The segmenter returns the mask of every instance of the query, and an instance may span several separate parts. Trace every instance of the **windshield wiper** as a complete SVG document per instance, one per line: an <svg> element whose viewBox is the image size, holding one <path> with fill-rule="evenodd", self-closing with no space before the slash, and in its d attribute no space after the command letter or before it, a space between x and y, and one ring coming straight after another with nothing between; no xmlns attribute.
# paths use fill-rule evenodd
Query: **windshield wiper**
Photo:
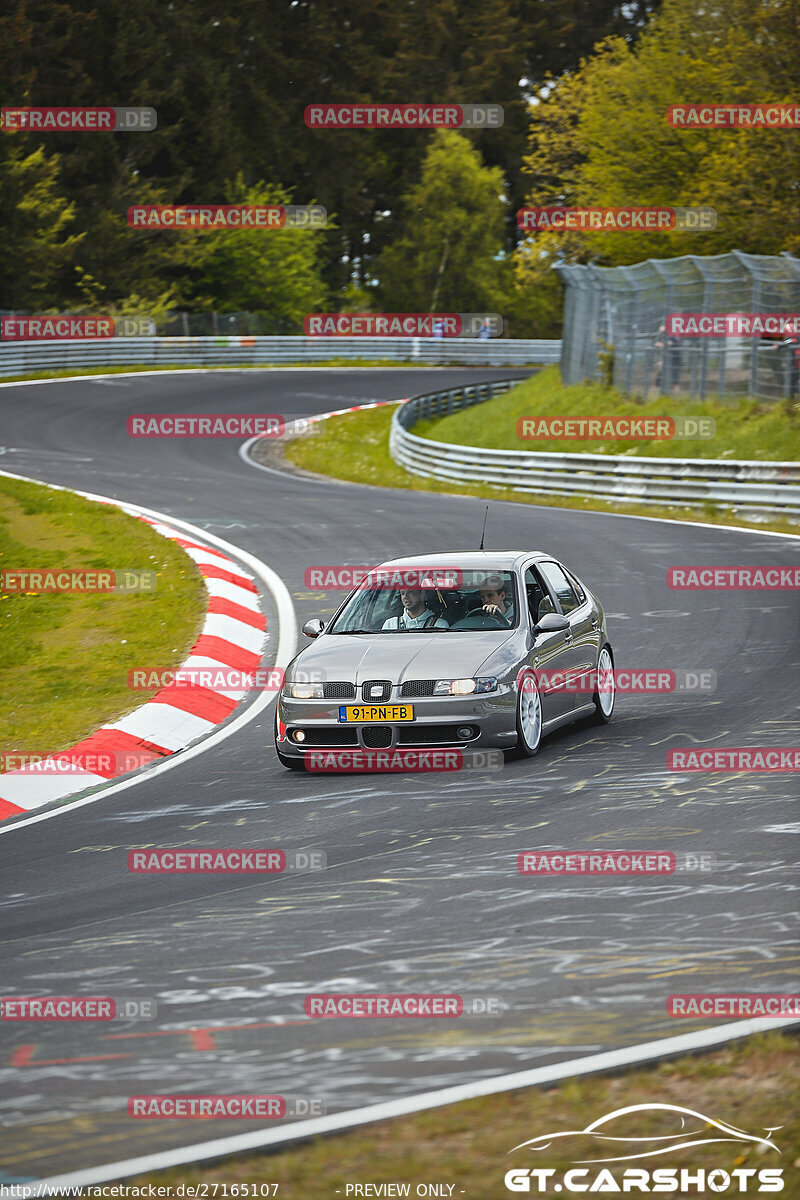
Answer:
<svg viewBox="0 0 800 1200"><path fill-rule="evenodd" d="M355 629L353 630L334 630L328 632L332 632L342 634L366 634L378 632L382 632L368 629Z"/></svg>

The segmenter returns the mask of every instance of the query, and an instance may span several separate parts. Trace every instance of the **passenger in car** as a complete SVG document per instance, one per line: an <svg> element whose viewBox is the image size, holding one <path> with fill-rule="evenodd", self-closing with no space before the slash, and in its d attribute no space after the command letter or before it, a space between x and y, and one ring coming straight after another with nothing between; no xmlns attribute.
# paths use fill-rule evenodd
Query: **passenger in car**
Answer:
<svg viewBox="0 0 800 1200"><path fill-rule="evenodd" d="M449 628L448 622L427 608L424 602L423 592L419 590L406 589L399 592L403 608L402 614L391 617L383 622L382 630L418 630L432 628L445 629Z"/></svg>

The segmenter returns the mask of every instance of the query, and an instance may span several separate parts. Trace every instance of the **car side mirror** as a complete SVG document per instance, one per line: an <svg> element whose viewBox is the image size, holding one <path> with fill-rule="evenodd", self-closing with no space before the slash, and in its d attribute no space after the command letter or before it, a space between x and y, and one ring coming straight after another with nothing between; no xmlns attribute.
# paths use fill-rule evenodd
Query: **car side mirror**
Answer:
<svg viewBox="0 0 800 1200"><path fill-rule="evenodd" d="M538 636L541 634L559 632L569 629L569 621L563 615L554 613L546 613L538 620L533 629L534 636Z"/></svg>
<svg viewBox="0 0 800 1200"><path fill-rule="evenodd" d="M303 634L310 638L316 638L324 631L324 622L317 618L311 618L303 625L302 630Z"/></svg>

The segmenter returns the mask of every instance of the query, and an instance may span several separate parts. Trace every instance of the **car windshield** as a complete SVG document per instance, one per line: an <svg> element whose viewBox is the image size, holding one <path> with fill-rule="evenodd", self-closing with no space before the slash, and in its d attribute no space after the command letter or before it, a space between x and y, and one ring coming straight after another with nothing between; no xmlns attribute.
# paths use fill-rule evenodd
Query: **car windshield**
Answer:
<svg viewBox="0 0 800 1200"><path fill-rule="evenodd" d="M340 634L400 634L412 632L438 633L509 629L519 622L516 588L513 572L498 572L451 570L440 572L438 568L427 571L417 567L410 580L418 586L398 586L389 568L382 568L386 578L376 580L370 576L351 597L325 632Z"/></svg>

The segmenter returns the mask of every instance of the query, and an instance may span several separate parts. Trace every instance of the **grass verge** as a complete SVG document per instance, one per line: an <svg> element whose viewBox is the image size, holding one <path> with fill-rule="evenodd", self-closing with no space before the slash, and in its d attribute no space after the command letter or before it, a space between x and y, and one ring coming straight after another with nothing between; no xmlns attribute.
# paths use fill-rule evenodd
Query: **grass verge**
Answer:
<svg viewBox="0 0 800 1200"><path fill-rule="evenodd" d="M765 403L746 397L699 401L677 396L638 401L597 383L562 386L558 365L546 368L494 399L441 418L417 423L413 433L447 443L532 452L579 452L614 455L642 455L647 457L780 460L800 461L800 404ZM555 439L544 441L520 440L517 435L517 421L524 417L709 417L716 423L715 437L699 439L590 441L571 439Z"/></svg>
<svg viewBox="0 0 800 1200"><path fill-rule="evenodd" d="M321 436L299 438L283 444L283 453L289 462L304 470L357 483L416 491L469 496L541 506L706 522L716 524L799 534L800 524L781 517L756 515L751 519L735 514L732 509L710 504L698 506L647 505L606 501L588 497L540 496L477 482L467 485L414 475L394 462L388 448L389 430L394 409L392 405L328 418ZM256 460L269 464L275 451L266 440L252 449Z"/></svg>
<svg viewBox="0 0 800 1200"><path fill-rule="evenodd" d="M481 1200L510 1195L503 1183L505 1171L520 1166L552 1168L561 1173L578 1165L590 1171L580 1182L588 1185L603 1168L584 1161L612 1155L589 1138L563 1138L535 1156L522 1150L510 1155L512 1148L529 1139L554 1131L580 1130L610 1112L633 1104L664 1103L685 1107L758 1136L781 1126L773 1138L781 1154L749 1144L708 1144L636 1163L612 1163L612 1172L620 1181L625 1167L671 1167L691 1170L784 1168L784 1197L798 1196L796 1175L800 1159L800 1088L796 1037L775 1032L756 1036L709 1053L615 1074L570 1080L546 1090L533 1088L494 1095L395 1119L273 1153L242 1156L206 1166L180 1168L130 1179L129 1184L209 1185L200 1195L214 1196L213 1184L247 1184L279 1183L278 1196L311 1200L359 1194L346 1190L348 1184L408 1183L413 1197L419 1184L435 1182L454 1186L434 1195L470 1196ZM623 1117L614 1132L627 1136L674 1135L681 1127L674 1113L668 1118ZM197 1139L223 1136L214 1123L190 1131ZM750 1178L748 1193L758 1192L758 1183ZM622 1192L622 1185L591 1190ZM404 1194L361 1190L361 1195ZM551 1196L557 1175L548 1180ZM696 1195L679 1189L673 1196ZM540 1194L533 1179L530 1194ZM733 1178L730 1191L740 1193Z"/></svg>
<svg viewBox="0 0 800 1200"><path fill-rule="evenodd" d="M25 568L156 570L158 583L153 593L19 593L0 588L0 669L4 683L0 698L0 751L45 755L69 747L102 725L140 706L155 693L128 689L128 671L134 668L169 670L182 662L200 631L205 611L205 589L195 565L179 546L155 533L150 526L115 507L25 481L0 477L0 568L11 570Z"/></svg>

